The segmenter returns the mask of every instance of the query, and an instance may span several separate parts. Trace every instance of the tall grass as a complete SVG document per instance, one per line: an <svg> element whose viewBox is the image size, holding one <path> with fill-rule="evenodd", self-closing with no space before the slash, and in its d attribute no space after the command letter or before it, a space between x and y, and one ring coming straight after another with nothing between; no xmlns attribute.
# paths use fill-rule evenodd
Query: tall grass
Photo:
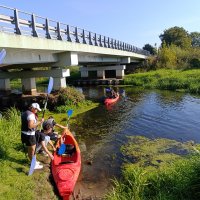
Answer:
<svg viewBox="0 0 200 200"><path fill-rule="evenodd" d="M178 200L195 200L200 199L200 190L199 192L200 184L200 161L199 156L193 156L193 157L186 159L176 161L173 165L157 170L149 171L143 168L130 166L123 170L123 179L120 181L114 180L114 186L112 190L106 197L107 200Z"/></svg>
<svg viewBox="0 0 200 200"><path fill-rule="evenodd" d="M200 161L199 157L198 146L194 147L190 142L182 143L173 140L159 139L151 140L147 138L139 136L131 136L127 144L123 145L121 149L126 161L123 166L122 171L123 176L121 180L114 180L114 186L111 192L106 197L107 200L119 200L123 199L144 200L192 200L200 199Z"/></svg>
<svg viewBox="0 0 200 200"><path fill-rule="evenodd" d="M19 136L20 132L20 128L21 122L20 113L17 109L13 108L10 109L8 109L5 113L4 111L3 116L0 120L0 158L6 157L9 153L10 150L18 143L19 143L20 138Z"/></svg>
<svg viewBox="0 0 200 200"><path fill-rule="evenodd" d="M200 94L200 70L195 69L191 70L172 70L160 69L162 70L158 70L144 73L131 74L126 76L124 80L124 84L130 85L141 86L145 88L153 88L171 90L183 90L187 92L198 94Z"/></svg>

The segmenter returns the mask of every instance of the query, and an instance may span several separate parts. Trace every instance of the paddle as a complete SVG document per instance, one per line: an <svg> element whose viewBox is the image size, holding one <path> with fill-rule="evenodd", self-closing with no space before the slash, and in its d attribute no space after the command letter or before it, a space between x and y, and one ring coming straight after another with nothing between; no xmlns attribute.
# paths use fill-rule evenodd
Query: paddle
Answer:
<svg viewBox="0 0 200 200"><path fill-rule="evenodd" d="M107 91L105 92L110 92L112 90L109 88L104 89Z"/></svg>
<svg viewBox="0 0 200 200"><path fill-rule="evenodd" d="M58 155L60 155L64 154L66 150L66 146L63 142L62 137L61 138L61 145L58 151ZM73 110L69 109L71 110L69 110L66 112L68 117L67 123L67 127L69 127L69 120L73 113Z"/></svg>
<svg viewBox="0 0 200 200"><path fill-rule="evenodd" d="M67 111L68 120L67 121L67 127L69 127L69 122L71 115L72 117L73 111L72 109L71 109Z"/></svg>
<svg viewBox="0 0 200 200"><path fill-rule="evenodd" d="M44 118L45 111L47 106L48 96L51 92L53 87L53 78L51 77L50 76L49 81L47 92L47 96L45 102L43 113L42 118ZM35 150L33 158L32 156L31 164L28 175L32 175L33 174L36 163L36 148ZM42 128L42 123L41 126Z"/></svg>
<svg viewBox="0 0 200 200"><path fill-rule="evenodd" d="M42 118L44 118L45 111L47 106L48 96L51 92L53 87L53 78L51 77L50 76L49 81L47 92L47 96L45 102L43 113Z"/></svg>
<svg viewBox="0 0 200 200"><path fill-rule="evenodd" d="M128 97L127 97L124 89L120 89L119 92L119 93L121 96L122 98L123 96L124 101L127 101L128 99Z"/></svg>
<svg viewBox="0 0 200 200"><path fill-rule="evenodd" d="M61 138L61 145L58 151L58 155L60 155L64 154L66 150L66 146L63 142L62 136Z"/></svg>
<svg viewBox="0 0 200 200"><path fill-rule="evenodd" d="M3 48L0 52L0 64L4 63L3 62L4 57L5 59L6 54L6 50L4 49Z"/></svg>

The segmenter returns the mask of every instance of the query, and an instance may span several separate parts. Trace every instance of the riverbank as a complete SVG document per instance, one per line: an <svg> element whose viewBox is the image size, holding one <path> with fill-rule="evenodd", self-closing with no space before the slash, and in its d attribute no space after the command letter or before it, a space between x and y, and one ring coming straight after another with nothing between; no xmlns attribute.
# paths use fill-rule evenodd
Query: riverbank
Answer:
<svg viewBox="0 0 200 200"><path fill-rule="evenodd" d="M191 199L194 200L200 198L199 188L200 180L199 175L200 171L199 150L199 146L195 146L190 142L182 143L174 140L162 139L149 139L139 136L133 136L128 138L128 143L122 146L121 150L124 156L125 160L123 167L123 175L121 180L115 180L113 190L107 196L107 200L113 200L132 199L141 200L158 199L167 200L178 199L187 200Z"/></svg>
<svg viewBox="0 0 200 200"><path fill-rule="evenodd" d="M50 174L50 159L39 155L37 159L44 163L44 170L36 170L32 176L27 176L28 171L30 167L30 163L24 153L23 147L21 143L20 136L20 125L21 123L20 112L14 108L12 108L3 114L3 118L0 119L0 188L1 186L0 195L0 199L6 199L11 200L15 199L28 200L37 200L41 199L46 200L54 200L58 199L58 194L53 183L52 178ZM80 114L89 110L93 109L98 106L98 103L92 103L90 105L76 109L73 114L72 118L70 120L70 124L79 124L76 121L76 116ZM45 115L47 117L51 115L55 117L56 122L65 125L67 120L67 116L65 112L61 114L49 112L47 111Z"/></svg>
<svg viewBox="0 0 200 200"><path fill-rule="evenodd" d="M170 90L175 91L179 91L191 93L196 94L200 94L200 69L182 70L162 69L143 73L130 74L125 76L124 80L124 84L126 85L141 86L145 88L152 89Z"/></svg>

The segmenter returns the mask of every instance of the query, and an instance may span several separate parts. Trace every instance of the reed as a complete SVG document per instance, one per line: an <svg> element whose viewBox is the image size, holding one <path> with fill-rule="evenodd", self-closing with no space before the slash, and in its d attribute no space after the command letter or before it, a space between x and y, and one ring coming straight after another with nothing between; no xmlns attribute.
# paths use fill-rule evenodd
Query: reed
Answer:
<svg viewBox="0 0 200 200"><path fill-rule="evenodd" d="M152 88L177 91L178 90L196 94L200 94L200 70L196 69L186 70L173 70L161 69L159 70L142 73L132 74L125 76L124 83L126 85L143 86L141 87L148 88Z"/></svg>

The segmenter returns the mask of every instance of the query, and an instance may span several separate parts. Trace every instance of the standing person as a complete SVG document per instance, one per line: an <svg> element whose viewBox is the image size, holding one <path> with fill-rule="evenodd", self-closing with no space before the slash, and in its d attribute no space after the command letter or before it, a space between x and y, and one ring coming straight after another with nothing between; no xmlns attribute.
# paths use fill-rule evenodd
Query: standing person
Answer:
<svg viewBox="0 0 200 200"><path fill-rule="evenodd" d="M33 156L34 156L36 145L36 141L35 132L37 128L37 126L42 124L44 120L43 117L39 122L38 119L37 112L42 110L40 108L40 107L38 103L32 103L28 110L21 114L21 140L24 145L25 143L28 148L28 156L31 161ZM36 163L35 169L42 169L43 167L37 160Z"/></svg>

